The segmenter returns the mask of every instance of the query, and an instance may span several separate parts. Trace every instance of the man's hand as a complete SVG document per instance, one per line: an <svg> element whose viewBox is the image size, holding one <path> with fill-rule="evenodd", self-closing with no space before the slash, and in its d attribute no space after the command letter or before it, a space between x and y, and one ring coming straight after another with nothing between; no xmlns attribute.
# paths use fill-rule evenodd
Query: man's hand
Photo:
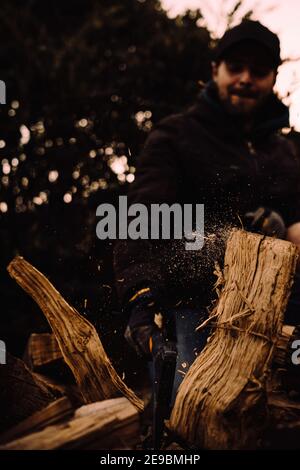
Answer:
<svg viewBox="0 0 300 470"><path fill-rule="evenodd" d="M128 343L135 351L138 356L150 359L150 339L152 335L154 328L153 324L146 325L142 325L135 327L130 326L128 324L124 334L124 336Z"/></svg>
<svg viewBox="0 0 300 470"><path fill-rule="evenodd" d="M157 327L155 323L155 317L159 310L155 303L149 294L147 295L143 295L131 304L131 313L124 336L127 341L140 357L143 357L150 360L151 359L150 340L154 331Z"/></svg>
<svg viewBox="0 0 300 470"><path fill-rule="evenodd" d="M298 254L297 265L297 271L300 272L300 222L297 222L288 227L286 239L291 242L295 244L298 248L299 256Z"/></svg>
<svg viewBox="0 0 300 470"><path fill-rule="evenodd" d="M300 222L298 222L288 227L287 231L287 235L286 239L291 242L298 246L299 250L300 248Z"/></svg>
<svg viewBox="0 0 300 470"><path fill-rule="evenodd" d="M286 227L281 215L277 212L265 207L259 207L256 211L252 212L245 213L246 226L245 228L250 231L264 234L265 235L282 239L286 239Z"/></svg>

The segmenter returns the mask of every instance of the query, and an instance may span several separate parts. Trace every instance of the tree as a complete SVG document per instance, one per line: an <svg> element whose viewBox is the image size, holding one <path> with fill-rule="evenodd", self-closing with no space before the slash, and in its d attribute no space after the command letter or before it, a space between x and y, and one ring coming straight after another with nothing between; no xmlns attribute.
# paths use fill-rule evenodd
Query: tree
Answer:
<svg viewBox="0 0 300 470"><path fill-rule="evenodd" d="M175 19L169 19L157 0L76 0L72 2L27 0L23 2L4 0L1 5L0 26L2 77L7 86L7 105L1 106L0 159L2 166L0 197L0 225L2 282L0 288L2 304L6 304L7 314L0 320L3 336L17 353L21 351L29 331L45 327L37 323L38 313L33 317L34 308L11 284L4 272L5 267L16 252L24 255L51 278L73 304L95 319L101 317L100 326L104 335L111 329L111 311L117 308L111 287L110 244L97 241L95 233L96 223L95 216L96 206L105 201L114 201L119 194L124 193L134 177L135 162L142 144L154 123L169 113L178 111L193 101L198 92L198 80L206 81L210 74L210 36L205 28L197 26L201 13L189 12Z"/></svg>

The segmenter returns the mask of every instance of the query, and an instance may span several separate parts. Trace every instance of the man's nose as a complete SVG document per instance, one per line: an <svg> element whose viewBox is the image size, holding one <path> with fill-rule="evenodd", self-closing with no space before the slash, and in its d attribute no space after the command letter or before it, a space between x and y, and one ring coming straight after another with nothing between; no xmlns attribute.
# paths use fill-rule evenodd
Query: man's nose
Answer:
<svg viewBox="0 0 300 470"><path fill-rule="evenodd" d="M246 67L244 67L240 75L239 80L241 85L251 85L253 81L253 79L250 68Z"/></svg>

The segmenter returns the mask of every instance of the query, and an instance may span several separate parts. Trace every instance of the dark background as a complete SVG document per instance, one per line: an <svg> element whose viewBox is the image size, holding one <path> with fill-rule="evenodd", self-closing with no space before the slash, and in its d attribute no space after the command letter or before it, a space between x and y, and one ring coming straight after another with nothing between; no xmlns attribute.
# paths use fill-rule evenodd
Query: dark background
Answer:
<svg viewBox="0 0 300 470"><path fill-rule="evenodd" d="M5 341L9 352L21 356L30 333L48 331L49 327L35 304L7 275L6 266L16 254L20 254L49 277L61 294L95 325L110 357L119 370L126 368L132 356L123 339L126 319L120 311L114 290L111 255L112 243L96 239L96 207L103 202L115 202L120 194L125 194L132 178L140 149L152 125L166 115L178 111L192 103L200 89L200 81L206 82L210 76L210 64L214 42L206 28L197 26L201 11L189 12L175 19L169 19L157 0L79 0L71 1L6 0L1 2L0 17L0 79L5 81L7 89L7 105L0 105L0 205L7 212L0 212L0 338ZM241 2L228 18L229 24Z"/></svg>

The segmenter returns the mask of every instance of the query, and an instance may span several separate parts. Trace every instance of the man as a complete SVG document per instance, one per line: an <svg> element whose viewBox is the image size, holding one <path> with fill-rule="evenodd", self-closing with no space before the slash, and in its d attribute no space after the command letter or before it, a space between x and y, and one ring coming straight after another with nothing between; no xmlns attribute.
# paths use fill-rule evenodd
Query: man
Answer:
<svg viewBox="0 0 300 470"><path fill-rule="evenodd" d="M136 179L129 192L129 203L141 203L149 205L153 203L201 203L205 205L205 228L208 241L200 253L186 252L179 242L142 240L117 242L115 249L115 269L118 290L129 314L129 321L125 336L138 353L147 357L149 353L149 339L155 327L155 314L161 311L172 311L176 318L179 356L177 368L184 374L205 342L205 338L193 330L207 313L205 308L211 299L213 279L213 261L223 256L223 243L232 226L241 226L241 221L247 228L289 239L300 246L300 179L299 164L292 143L280 135L280 129L289 125L289 115L287 107L277 98L273 91L280 59L280 45L277 36L257 21L244 21L239 25L227 31L219 43L212 66L212 81L206 86L195 105L186 112L168 117L159 123L150 135L138 161ZM179 373L174 387L181 381Z"/></svg>

